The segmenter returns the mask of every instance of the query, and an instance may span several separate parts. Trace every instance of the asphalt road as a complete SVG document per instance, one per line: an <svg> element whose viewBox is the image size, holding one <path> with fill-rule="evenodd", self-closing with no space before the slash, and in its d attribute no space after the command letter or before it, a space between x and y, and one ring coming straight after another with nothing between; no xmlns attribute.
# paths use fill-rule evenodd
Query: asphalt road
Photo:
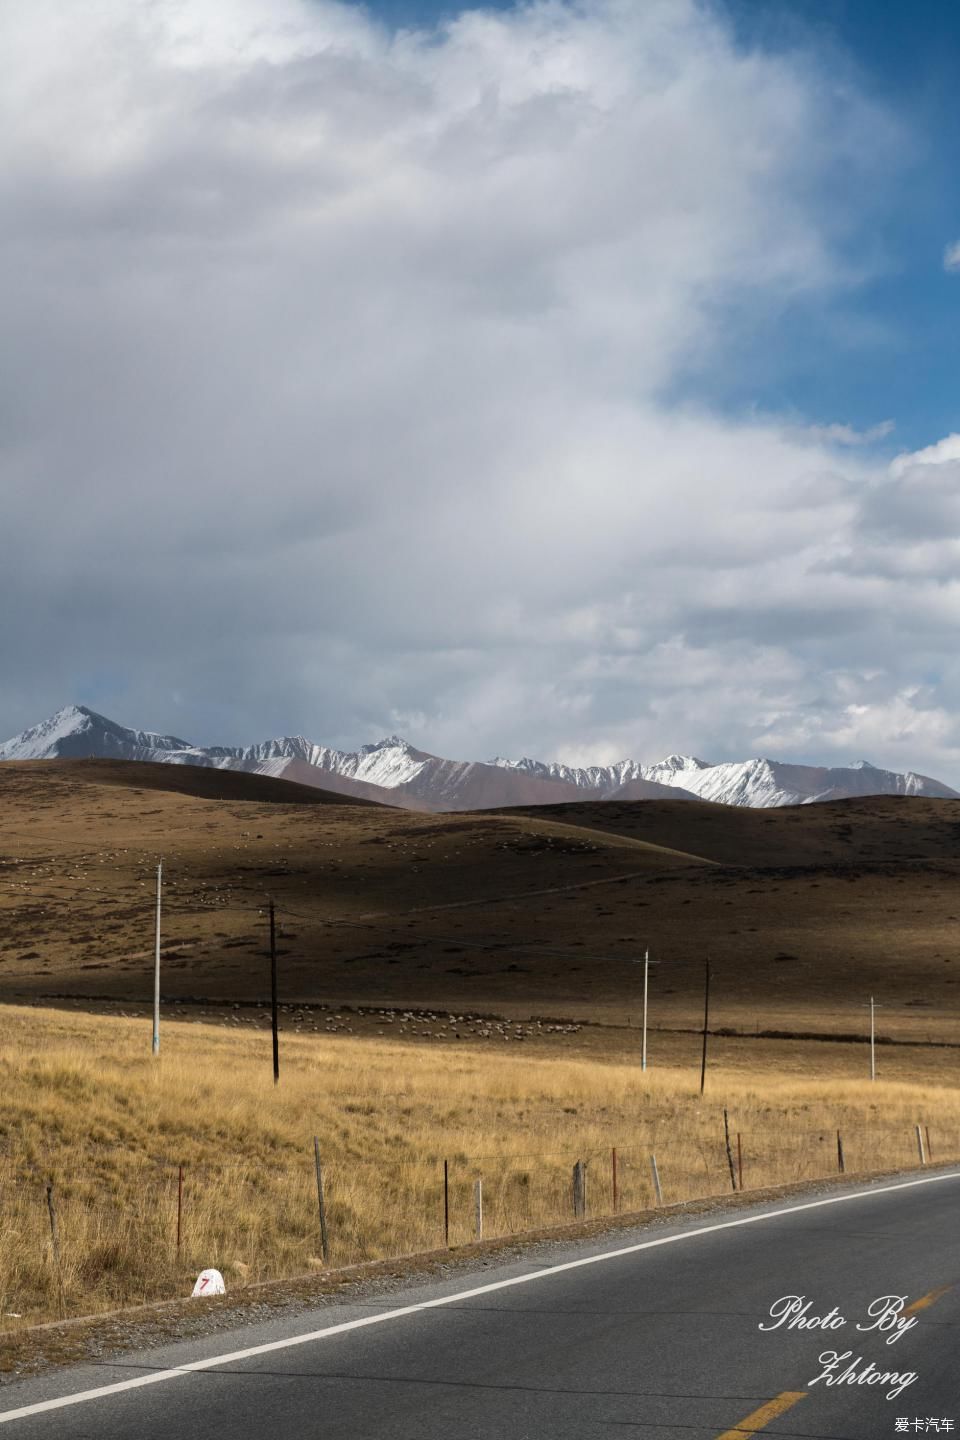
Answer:
<svg viewBox="0 0 960 1440"><path fill-rule="evenodd" d="M598 1242L537 1247L528 1257L350 1303L331 1302L297 1316L6 1387L0 1393L0 1421L17 1440L209 1440L497 1440L652 1440L726 1440L756 1433L822 1440L877 1440L900 1433L944 1433L944 1419L960 1428L960 1172L904 1181L647 1228ZM789 1295L811 1301L805 1320L837 1311L835 1329L761 1328ZM888 1296L901 1332L855 1328L872 1325L882 1296ZM826 1384L852 1367L854 1376L878 1372L899 1376L879 1384ZM820 1356L849 1353L831 1372ZM90 1399L83 1392L118 1385Z"/></svg>

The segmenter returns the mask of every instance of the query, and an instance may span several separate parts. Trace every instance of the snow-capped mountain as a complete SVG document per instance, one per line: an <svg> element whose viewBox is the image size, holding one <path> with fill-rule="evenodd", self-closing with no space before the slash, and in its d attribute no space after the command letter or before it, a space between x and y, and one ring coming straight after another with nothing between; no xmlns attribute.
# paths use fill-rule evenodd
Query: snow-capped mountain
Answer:
<svg viewBox="0 0 960 1440"><path fill-rule="evenodd" d="M686 774L709 768L705 762L692 757L673 755L651 767L632 760L624 760L609 766L571 767L558 762L546 763L527 758L515 762L498 756L490 764L514 770L538 778L576 786L580 790L594 791L606 798L625 786L643 781L656 787L668 786L683 789L690 795L694 788L686 785Z"/></svg>
<svg viewBox="0 0 960 1440"><path fill-rule="evenodd" d="M172 753L190 751L189 743L177 738L123 727L84 707L71 705L62 709L47 720L6 742L0 743L0 760L15 759L84 758L94 754L103 758L154 759L161 751L164 758L172 758Z"/></svg>
<svg viewBox="0 0 960 1440"><path fill-rule="evenodd" d="M466 810L583 800L698 799L755 809L884 793L960 799L952 789L927 776L881 770L864 761L835 768L794 765L763 758L711 764L699 758L675 754L649 767L628 759L609 766L574 767L532 760L452 761L418 750L396 734L352 752L318 745L300 736L279 738L248 747L199 747L177 737L126 728L83 706L68 706L47 720L0 745L0 761L69 758L106 758L205 766L266 774L407 808L429 810Z"/></svg>
<svg viewBox="0 0 960 1440"><path fill-rule="evenodd" d="M898 773L875 767L863 760L846 767L818 767L788 764L764 758L712 764L698 758L674 754L649 767L625 760L611 766L577 770L559 765L542 765L527 759L515 762L498 759L495 763L531 773L553 775L595 792L596 798L640 798L630 792L640 780L712 802L755 808L765 808L875 794L899 794L954 799L957 793L940 782L914 772Z"/></svg>

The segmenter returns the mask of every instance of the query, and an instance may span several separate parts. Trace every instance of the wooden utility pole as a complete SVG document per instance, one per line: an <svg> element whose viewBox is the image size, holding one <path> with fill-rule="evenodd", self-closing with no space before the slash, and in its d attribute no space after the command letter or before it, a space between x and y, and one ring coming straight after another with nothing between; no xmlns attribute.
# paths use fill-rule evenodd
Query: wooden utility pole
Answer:
<svg viewBox="0 0 960 1440"><path fill-rule="evenodd" d="M155 947L153 1016L152 1052L155 1056L159 1054L160 1048L160 968L161 922L162 868L162 860L157 868Z"/></svg>
<svg viewBox="0 0 960 1440"><path fill-rule="evenodd" d="M704 1014L700 1086L700 1095L704 1094L707 1057L707 1043L709 1020L710 962L708 958L705 962L705 983Z"/></svg>
<svg viewBox="0 0 960 1440"><path fill-rule="evenodd" d="M275 1084L279 1083L279 1051L278 1028L278 988L275 914L274 903L271 898L269 908L271 972L272 1045L273 1053L273 1075Z"/></svg>

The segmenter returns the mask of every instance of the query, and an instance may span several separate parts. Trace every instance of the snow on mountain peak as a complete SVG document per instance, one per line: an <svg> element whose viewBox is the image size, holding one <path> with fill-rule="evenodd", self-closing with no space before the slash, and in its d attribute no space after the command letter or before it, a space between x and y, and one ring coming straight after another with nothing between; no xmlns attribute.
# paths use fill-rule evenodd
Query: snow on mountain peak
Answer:
<svg viewBox="0 0 960 1440"><path fill-rule="evenodd" d="M45 721L27 729L0 745L0 759L21 759L44 758L49 754L55 753L61 743L90 731L98 717L85 707L73 705L63 707Z"/></svg>
<svg viewBox="0 0 960 1440"><path fill-rule="evenodd" d="M403 738L395 734L375 742L369 743L361 747L359 753L363 755L368 755L388 750L398 749L408 752L414 748Z"/></svg>
<svg viewBox="0 0 960 1440"><path fill-rule="evenodd" d="M486 766L445 760L420 750L395 734L352 751L338 751L298 737L284 737L246 748L218 746L198 747L177 738L123 727L87 707L73 704L63 707L45 721L0 744L0 761L91 757L201 765L281 775L290 764L308 765L322 786L324 774L393 791L404 788L430 808L474 808L477 795L493 793L477 784ZM955 791L923 774L889 772L863 760L844 767L794 765L759 756L746 761L711 764L697 757L674 753L649 768L628 759L613 765L581 767L526 758L515 762L497 756L488 767L517 772L518 795L529 795L529 781L562 782L570 796L594 800L614 797L636 782L650 782L715 803L756 808L800 804L876 794L957 798ZM499 803L514 803L506 776L496 792Z"/></svg>
<svg viewBox="0 0 960 1440"><path fill-rule="evenodd" d="M689 770L701 770L711 768L710 762L706 762L694 756L690 756L673 753L653 766L647 768L651 771L673 771L677 772Z"/></svg>

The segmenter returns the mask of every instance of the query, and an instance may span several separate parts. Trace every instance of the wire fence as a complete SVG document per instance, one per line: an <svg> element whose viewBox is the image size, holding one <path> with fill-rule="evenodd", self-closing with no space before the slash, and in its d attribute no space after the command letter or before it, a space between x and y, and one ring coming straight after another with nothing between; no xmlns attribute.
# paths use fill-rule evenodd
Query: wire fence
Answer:
<svg viewBox="0 0 960 1440"><path fill-rule="evenodd" d="M912 1126L860 1125L843 1130L793 1130L783 1126L738 1133L735 1118L672 1147L665 1132L634 1134L624 1146L544 1152L430 1155L375 1159L332 1154L318 1163L311 1138L300 1160L287 1155L271 1165L226 1159L222 1164L186 1166L149 1158L125 1164L113 1180L101 1169L58 1178L0 1158L0 1329L186 1294L197 1270L213 1265L226 1275L229 1288L370 1260L398 1258L483 1239L507 1238L587 1219L596 1220L777 1185L956 1161L960 1156L960 1133L920 1122Z"/></svg>

